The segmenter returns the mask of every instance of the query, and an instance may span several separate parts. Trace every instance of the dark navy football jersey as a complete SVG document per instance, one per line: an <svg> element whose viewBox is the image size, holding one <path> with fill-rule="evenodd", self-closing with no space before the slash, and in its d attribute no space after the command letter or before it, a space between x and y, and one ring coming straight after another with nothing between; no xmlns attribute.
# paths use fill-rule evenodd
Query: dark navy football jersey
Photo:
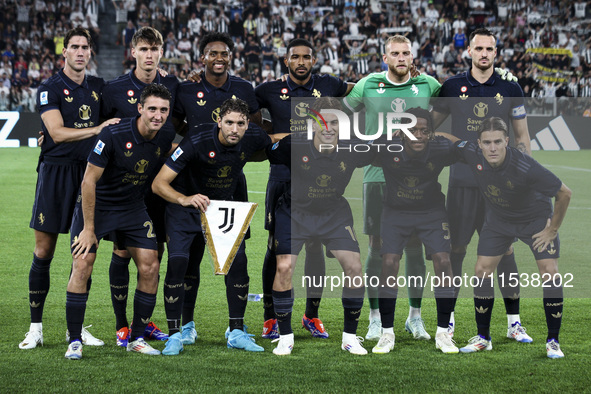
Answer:
<svg viewBox="0 0 591 394"><path fill-rule="evenodd" d="M219 139L219 129L217 124L205 124L190 130L165 164L179 175L172 181L172 187L179 192L188 196L199 193L205 195L214 200L232 200L242 169L251 156L256 152L264 149L272 143L270 137L257 125L250 123L242 139L237 145L230 147L222 145ZM195 211L191 206L190 210Z"/></svg>
<svg viewBox="0 0 591 394"><path fill-rule="evenodd" d="M37 109L40 114L50 110L59 110L63 119L64 127L78 129L98 126L99 122L101 94L105 83L103 79L87 75L83 83L79 85L66 76L61 69L59 72L41 84L37 93ZM42 128L45 139L41 147L41 156L53 157L85 162L94 144L96 138L90 138L80 141L56 144L42 121Z"/></svg>
<svg viewBox="0 0 591 394"><path fill-rule="evenodd" d="M343 196L345 190L355 169L365 166L372 162L376 152L372 149L362 152L355 152L351 145L362 144L364 142L354 140L338 143L338 149L330 153L320 153L314 146L312 141L308 140L305 135L300 133L296 135L288 135L267 150L267 155L271 163L287 165L291 172L291 188L286 197L291 199L291 206L315 214L325 213L334 209L339 209L346 200Z"/></svg>
<svg viewBox="0 0 591 394"><path fill-rule="evenodd" d="M523 92L519 84L503 80L495 71L490 79L482 84L473 78L469 70L446 80L442 86L438 99L433 102L435 111L452 115L452 134L463 140L474 141L478 139L477 129L484 119L494 116L501 117L510 128L513 119L522 119L526 117ZM461 163L452 166L450 170L450 186L476 187L476 183L469 169Z"/></svg>
<svg viewBox="0 0 591 394"><path fill-rule="evenodd" d="M438 177L444 167L455 163L458 159L453 143L445 138L437 136L431 141L419 157L410 157L404 150L400 152L390 152L386 149L381 149L377 156L377 161L383 169L387 189L384 195L384 204L396 210L409 211L423 211L441 209L445 209L445 198L442 192ZM390 143L402 144L401 139L395 138Z"/></svg>
<svg viewBox="0 0 591 394"><path fill-rule="evenodd" d="M141 93L147 85L136 77L134 73L135 67L132 71L106 83L103 92L101 108L101 116L106 119L117 117L120 118L134 117L138 115L138 105ZM174 76L161 77L158 72L152 83L158 83L167 87L172 96L168 120L159 132L170 133L174 138L175 129L172 123L172 116L177 88L179 84L178 79Z"/></svg>
<svg viewBox="0 0 591 394"><path fill-rule="evenodd" d="M460 141L455 144L462 159L473 173L481 193L484 197L490 213L506 221L514 223L525 223L537 219L550 217L552 212L552 204L550 198L557 194L562 184L560 179L529 156L512 147L508 147L506 157L502 165L496 168L491 167L485 159L476 142Z"/></svg>
<svg viewBox="0 0 591 394"><path fill-rule="evenodd" d="M96 143L88 158L88 162L104 169L103 175L97 183L96 190L96 207L102 209L123 210L144 205L144 197L156 172L160 167L161 157L166 155L170 151L174 137L159 131L152 140L147 140L139 134L137 127L137 117L132 118L125 118L118 124L105 127L98 136Z"/></svg>
<svg viewBox="0 0 591 394"><path fill-rule="evenodd" d="M344 96L347 90L347 83L333 76L325 75L312 74L309 82L302 86L295 83L288 77L286 81L274 81L263 83L255 88L256 98L261 108L266 108L270 113L273 126L273 133L284 133L303 132L307 130L306 127L307 111L302 112L301 118L296 110L296 118L292 118L291 97L340 97ZM290 176L289 171L283 166L278 166L272 165L269 180L290 181Z"/></svg>
<svg viewBox="0 0 591 394"><path fill-rule="evenodd" d="M220 107L224 101L230 98L237 98L243 100L248 104L250 114L256 113L259 109L259 107L254 94L254 90L250 82L238 77L229 75L225 84L219 88L212 85L206 81L204 73L201 73L201 83L188 81L181 83L178 88L173 115L178 119L186 119L190 130L198 126L203 123L217 123L219 116Z"/></svg>

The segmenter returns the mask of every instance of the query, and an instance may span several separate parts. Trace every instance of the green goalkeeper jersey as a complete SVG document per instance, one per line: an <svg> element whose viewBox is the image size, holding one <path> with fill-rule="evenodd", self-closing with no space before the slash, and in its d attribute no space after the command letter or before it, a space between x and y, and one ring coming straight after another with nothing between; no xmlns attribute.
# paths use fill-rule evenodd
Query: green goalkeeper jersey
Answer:
<svg viewBox="0 0 591 394"><path fill-rule="evenodd" d="M379 130L380 112L383 122L383 133L387 132L386 121L387 113L402 112L414 107L429 108L429 98L438 96L441 85L435 78L422 74L401 84L394 83L387 77L387 70L379 73L373 73L360 80L345 99L345 105L352 111L365 111L365 134L374 134ZM369 165L364 168L364 183L379 182L386 182L381 168Z"/></svg>

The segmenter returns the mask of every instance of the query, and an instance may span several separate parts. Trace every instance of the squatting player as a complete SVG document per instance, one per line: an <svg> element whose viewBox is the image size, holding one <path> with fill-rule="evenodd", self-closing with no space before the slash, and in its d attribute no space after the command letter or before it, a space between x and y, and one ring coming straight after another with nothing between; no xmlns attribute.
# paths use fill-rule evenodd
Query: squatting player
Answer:
<svg viewBox="0 0 591 394"><path fill-rule="evenodd" d="M546 349L548 358L560 358L565 357L559 346L559 334L563 310L563 289L558 270L558 260L560 249L558 230L565 216L571 197L571 190L554 175L525 153L508 146L509 140L507 124L500 118L492 117L484 120L479 128L478 142L462 141L456 143L457 150L474 176L480 191L487 205L486 216L479 239L475 274L480 280L479 286L474 287L474 301L478 335L469 340L468 345L460 349L461 352L474 352L485 349L491 351L490 323L494 300L494 290L492 276L503 255L517 237L530 246L537 263L543 285L543 301L548 331ZM551 196L555 198L554 208L550 200Z"/></svg>
<svg viewBox="0 0 591 394"><path fill-rule="evenodd" d="M44 305L50 286L50 265L54 254L59 233L68 233L71 223L79 187L83 177L88 155L92 148L97 134L107 125L117 123L120 119L111 119L99 125L100 98L104 83L103 79L86 75L86 66L91 58L92 42L89 32L81 27L67 31L62 52L65 62L63 69L39 86L37 100L37 108L41 116L44 139L39 160L37 185L30 227L35 231L35 249L29 276L29 300L31 316L31 325L26 337L19 345L19 349L32 349L43 343L42 320ZM81 337L86 345L99 345L105 344L83 328Z"/></svg>
<svg viewBox="0 0 591 394"><path fill-rule="evenodd" d="M204 35L199 44L199 50L205 69L203 73L194 78L197 82L188 81L181 83L178 88L173 117L173 121L178 124L186 119L188 129L192 130L203 123L217 123L219 119L220 109L225 100L232 98L237 98L247 102L249 109L249 120L258 125L262 124L261 115L251 82L229 74L229 69L232 59L232 52L234 48L234 43L228 34L215 32ZM177 306L178 301L164 304L173 308L182 308L182 327L175 326L175 319L169 318L169 336L181 330L184 345L194 344L197 337L194 320L194 311L199 285L199 273L198 268L204 252L204 243L196 243L191 251L191 259L193 263L188 265L189 271L184 274L184 284L185 290L184 305ZM234 199L240 201L248 201L246 181L242 173L236 189L237 194ZM170 296L174 292L171 287L179 285L171 280L167 271L164 286L164 297L171 300ZM168 265L175 264L175 258L171 260L169 255Z"/></svg>
<svg viewBox="0 0 591 394"><path fill-rule="evenodd" d="M517 83L504 80L503 76L494 72L494 64L496 53L496 38L489 30L481 28L471 33L468 50L472 58L472 68L466 72L450 78L444 82L439 96L443 97L434 102L434 122L436 129L451 112L452 119L452 134L463 140L476 141L478 125L488 116L498 116L507 123L511 122L514 133L516 146L521 152L531 154L530 142L522 89ZM485 217L485 206L483 198L478 191L477 183L468 167L462 163L457 163L451 166L447 200L447 209L450 221L452 251L450 256L454 275L461 276L467 246L476 230L480 232ZM533 341L521 325L519 313L519 287L502 286L501 291L504 298L508 324L507 337L526 343ZM507 277L518 272L512 247L511 246L499 265L497 274ZM450 331L454 330L455 318L452 312ZM456 299L460 288L456 287Z"/></svg>
<svg viewBox="0 0 591 394"><path fill-rule="evenodd" d="M292 118L292 98L307 97L341 97L350 92L355 84L348 84L333 76L312 74L312 69L317 61L312 44L307 40L298 38L291 41L287 47L284 62L288 69L288 75L286 79L263 83L255 88L256 98L261 108L268 108L272 122L271 129L283 132L296 132L305 130L307 116L305 111L296 111L296 117ZM275 339L279 337L272 296L272 290L276 269L276 260L273 235L275 223L274 218L275 208L279 199L290 187L290 174L288 166L271 163L267 187L265 205L265 227L270 233L262 272L264 317L263 338ZM327 338L328 334L318 316L318 311L323 289L309 287L307 291L306 309L302 321L303 326L310 331L313 337ZM324 275L324 259L321 244L313 241L306 244L306 252L305 275L309 277L316 275Z"/></svg>
<svg viewBox="0 0 591 394"><path fill-rule="evenodd" d="M143 89L137 108L140 116L121 120L120 124L107 127L98 135L96 144L89 156L87 168L81 186L81 201L76 204L71 230L73 263L66 298L66 319L71 341L64 357L71 359L80 359L82 355L81 330L88 297L86 282L92 272L99 241L103 238L110 240L127 249L137 266L138 278L134 301L133 329L126 350L157 356L160 352L146 343L143 336L156 303L159 266L156 237L153 231L153 224L147 212L144 202L145 195L154 172L158 170L161 157L170 153L174 136L158 132L166 122L170 110L171 94L165 86L153 83Z"/></svg>
<svg viewBox="0 0 591 394"><path fill-rule="evenodd" d="M352 110L356 110L364 105L366 122L365 134L375 134L379 128L380 116L383 121L383 130L386 131L386 113L404 112L406 108L417 107L427 108L431 97L438 96L441 85L433 78L427 75L411 76L411 66L413 59L410 39L396 34L386 40L383 60L388 66L388 70L380 73L373 73L359 81L345 100L345 104ZM385 181L381 168L370 165L364 169L363 188L364 222L364 233L369 234L369 250L366 266L366 275L376 277L380 276L381 259L380 250L381 246L380 229L380 222ZM410 311L405 326L415 339L430 339L430 335L426 332L421 314L422 287L410 287L409 292ZM414 236L405 248L406 260L406 275L424 278L426 270L420 240ZM370 324L366 339L378 340L381 334L381 323L379 311L377 288L368 287L368 294L370 305Z"/></svg>
<svg viewBox="0 0 591 394"><path fill-rule="evenodd" d="M437 310L436 348L445 353L458 353L458 349L455 345L448 330L449 320L453 306L454 291L452 285L452 273L449 255L450 251L450 237L444 197L438 179L439 175L444 168L457 161L457 156L452 142L441 136L434 137L433 123L429 111L419 108L411 108L404 112L416 116L416 125L408 129L417 140L412 140L402 133L402 141L396 139L389 143L402 142L403 149L399 152L395 151L383 150L377 155L376 164L382 167L386 185L381 221L382 255L383 259L379 302L383 333L377 345L372 349L372 353L388 353L393 349L395 341L393 326L398 288L396 282L390 284L389 279L398 276L399 264L405 245L413 234L417 235L432 258L435 276L441 280L434 288Z"/></svg>
<svg viewBox="0 0 591 394"><path fill-rule="evenodd" d="M278 143L268 152L269 160L290 166L292 185L280 200L275 213L276 223L274 237L276 241L277 267L273 288L273 298L280 334L279 343L273 351L275 355L290 355L294 345L294 336L291 325L291 317L294 303L292 277L298 254L305 243L311 239L320 240L337 259L349 281L343 284L342 301L344 312L344 326L341 348L357 355L367 354L356 334L365 291L362 279L362 267L358 245L353 227L353 219L350 207L343 194L355 169L366 165L374 159L373 151L358 153L346 148L337 151L339 127L337 116L333 114L324 114L323 126L313 123L314 137L311 141L302 136L297 139L290 135ZM313 109L318 112L324 109L340 109L340 103L334 98L321 99L314 104Z"/></svg>
<svg viewBox="0 0 591 394"><path fill-rule="evenodd" d="M133 117L137 115L137 102L144 88L150 84L155 83L164 85L171 93L171 108L174 108L174 99L179 80L173 76L161 77L158 71L159 61L163 54L163 43L162 34L151 27L142 27L133 35L131 43L131 53L136 61L135 69L109 82L104 86L101 109L103 118L122 117ZM111 297L116 319L117 342L119 346L126 347L129 339L130 331L126 313L129 282L129 264L131 257L125 248L118 249L115 242L109 272ZM148 189L146 199L146 204L150 218L152 219L159 246L159 259L161 259L164 248L165 237L164 220L164 202ZM150 322L146 328L145 339L167 340L168 336L161 331L154 323ZM174 127L169 116L159 132L168 134L167 138L174 139L175 135ZM161 155L161 164L164 164L165 156Z"/></svg>
<svg viewBox="0 0 591 394"><path fill-rule="evenodd" d="M158 174L152 185L153 191L169 202L166 208L166 229L169 259L165 291L166 298L179 299L176 303L166 302L167 319L175 321L178 328L181 318L184 293L183 280L186 272L198 272L201 261L194 258L194 250L204 251L204 240L201 227L200 212L206 210L210 200L232 200L244 166L256 151L263 150L271 144L271 139L259 126L248 123L249 106L241 99L227 99L220 108L218 122L214 124L204 124L196 129L191 129ZM256 351L263 351L245 331L243 319L247 304L249 284L244 240L225 279L226 291L229 313L229 331L227 335L227 347ZM162 353L166 355L178 355L183 349L182 330L172 332Z"/></svg>

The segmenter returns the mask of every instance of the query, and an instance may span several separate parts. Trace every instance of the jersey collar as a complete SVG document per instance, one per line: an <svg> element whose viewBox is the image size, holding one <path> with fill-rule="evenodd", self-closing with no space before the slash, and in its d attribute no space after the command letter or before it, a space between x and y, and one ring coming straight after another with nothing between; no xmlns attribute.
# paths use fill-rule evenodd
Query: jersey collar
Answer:
<svg viewBox="0 0 591 394"><path fill-rule="evenodd" d="M292 81L291 77L288 76L286 81L288 88L292 91L296 90L297 89L304 89L309 91L313 91L315 79L314 78L314 74L311 74L311 77L309 81L304 85L299 85Z"/></svg>
<svg viewBox="0 0 591 394"><path fill-rule="evenodd" d="M226 82L222 86L218 88L208 82L205 77L205 72L201 73L202 82L204 89L209 93L212 91L217 89L229 92L231 87L231 81L230 74L227 74L227 78Z"/></svg>
<svg viewBox="0 0 591 394"><path fill-rule="evenodd" d="M65 84L67 85L70 90L73 90L79 87L84 87L82 88L88 89L88 85L87 77L86 73L83 81L82 84L78 85L77 83L73 81L64 73L63 69L58 72L58 73L62 79Z"/></svg>
<svg viewBox="0 0 591 394"><path fill-rule="evenodd" d="M473 77L471 73L471 69L467 71L466 72L468 81L472 86L489 85L491 86L495 84L496 78L496 72L493 71L493 73L489 79L484 83L482 84Z"/></svg>
<svg viewBox="0 0 591 394"><path fill-rule="evenodd" d="M137 121L140 117L139 115L131 119L132 134L135 141L135 144L140 145L144 143L155 143L156 137L157 139L158 133L153 139L149 140L145 139L140 133L137 126Z"/></svg>
<svg viewBox="0 0 591 394"><path fill-rule="evenodd" d="M135 75L136 66L128 73L130 79L137 89L141 91L147 84L139 80ZM160 80L160 74L156 71L156 76L152 83L161 83Z"/></svg>

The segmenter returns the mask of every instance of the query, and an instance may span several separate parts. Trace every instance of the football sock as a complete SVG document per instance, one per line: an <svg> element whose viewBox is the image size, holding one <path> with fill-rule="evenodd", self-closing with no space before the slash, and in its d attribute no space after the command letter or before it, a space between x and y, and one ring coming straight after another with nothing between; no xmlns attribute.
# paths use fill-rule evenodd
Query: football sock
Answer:
<svg viewBox="0 0 591 394"><path fill-rule="evenodd" d="M494 303L494 291L492 279L488 277L486 278L479 279L479 285L474 287L474 294L475 314L478 332L479 335L488 340L490 340L490 324L492 311Z"/></svg>
<svg viewBox="0 0 591 394"><path fill-rule="evenodd" d="M204 254L205 246L205 242L202 236L196 236L191 246L189 259L186 268L186 272L182 272L184 283L184 298L182 316L182 322L186 324L194 320L194 311L200 283L200 265Z"/></svg>
<svg viewBox="0 0 591 394"><path fill-rule="evenodd" d="M379 306L378 309L370 309L369 318L370 321L374 319L379 319L381 320L380 312L379 311Z"/></svg>
<svg viewBox="0 0 591 394"><path fill-rule="evenodd" d="M111 299L116 319L116 330L119 330L124 327L128 327L129 325L126 314L129 283L129 265L131 258L124 258L114 253L112 253L111 263L109 267L109 276Z"/></svg>
<svg viewBox="0 0 591 394"><path fill-rule="evenodd" d="M179 319L167 319L168 331L169 336L171 336L176 333L179 332L180 332L181 324L180 326L181 320Z"/></svg>
<svg viewBox="0 0 591 394"><path fill-rule="evenodd" d="M306 243L306 254L305 258L304 275L308 278L312 279L306 283L311 285L307 286L306 291L306 305L305 314L309 319L318 318L318 311L320 302L323 292L323 282L322 280L325 274L325 262L322 245L320 242L312 242L310 243Z"/></svg>
<svg viewBox="0 0 591 394"><path fill-rule="evenodd" d="M409 309L409 314L408 318L410 319L418 317L421 317L421 308L417 308L410 306Z"/></svg>
<svg viewBox="0 0 591 394"><path fill-rule="evenodd" d="M384 288L380 288L379 295L379 309L383 328L392 328L393 326L395 311L397 295L398 295L398 288L382 287Z"/></svg>
<svg viewBox="0 0 591 394"><path fill-rule="evenodd" d="M243 248L238 251L238 252L232 265L228 273L225 278L226 288L226 296L228 304L229 318L244 318L246 308L248 299L249 287L249 278L247 270L247 258Z"/></svg>
<svg viewBox="0 0 591 394"><path fill-rule="evenodd" d="M520 288L518 280L511 280L512 275L518 274L518 271L515 259L515 254L511 253L510 255L504 255L501 260L497 268L497 273L498 281L502 296L503 296L507 315L518 315L520 311ZM515 288L510 285L516 284Z"/></svg>
<svg viewBox="0 0 591 394"><path fill-rule="evenodd" d="M451 314L453 306L454 292L453 287L434 287L434 295L436 300L437 312L437 326L446 329L448 328Z"/></svg>
<svg viewBox="0 0 591 394"><path fill-rule="evenodd" d="M236 329L242 331L244 327L244 319L242 318L230 318L229 320L229 324L230 332Z"/></svg>
<svg viewBox="0 0 591 394"><path fill-rule="evenodd" d="M150 321L156 302L156 294L149 294L136 289L134 297L134 306L133 327L130 340L134 341L139 337L143 337L146 328Z"/></svg>
<svg viewBox="0 0 591 394"><path fill-rule="evenodd" d="M307 297L306 302L305 314L309 319L318 318L318 314L319 306L321 298L308 298Z"/></svg>
<svg viewBox="0 0 591 394"><path fill-rule="evenodd" d="M276 272L276 256L274 250L268 248L264 259L262 271L263 304L264 314L264 320L275 319L275 314L273 302L272 288Z"/></svg>
<svg viewBox="0 0 591 394"><path fill-rule="evenodd" d="M563 286L554 282L548 287L543 287L543 300L548 332L547 340L554 339L559 342L559 332L560 330L562 317L564 300L563 295Z"/></svg>
<svg viewBox="0 0 591 394"><path fill-rule="evenodd" d="M88 297L88 293L82 293L84 294L67 292L66 299L66 316L67 326L70 336L70 342L73 342L77 340L82 341L81 335L85 312Z"/></svg>
<svg viewBox="0 0 591 394"><path fill-rule="evenodd" d="M422 300L423 290L423 282L425 278L426 270L422 245L418 239L415 240L411 238L411 240L404 250L405 256L405 269L408 287L409 305L412 307L420 309Z"/></svg>
<svg viewBox="0 0 591 394"><path fill-rule="evenodd" d="M29 276L29 294L31 323L38 323L42 322L44 305L50 286L50 266L53 257L46 259L41 259L34 254L33 260L31 266Z"/></svg>
<svg viewBox="0 0 591 394"><path fill-rule="evenodd" d="M450 252L450 258L452 270L453 277L462 276L462 269L463 261L467 253L460 253ZM454 286L454 310L455 308L455 304L457 300L461 286ZM460 282L457 280L456 284Z"/></svg>
<svg viewBox="0 0 591 394"><path fill-rule="evenodd" d="M273 301L278 323L280 335L285 335L293 333L291 323L291 318L293 307L294 301L293 294L293 289L283 291L277 291L273 290Z"/></svg>
<svg viewBox="0 0 591 394"><path fill-rule="evenodd" d="M344 310L344 333L356 334L362 307L363 307L363 301L365 290L363 287L359 288L352 288L344 287L342 294L342 303Z"/></svg>
<svg viewBox="0 0 591 394"><path fill-rule="evenodd" d="M183 316L183 309L185 304L186 290L186 276L187 266L189 262L186 256L169 255L167 271L165 276L163 288L165 313L170 326L170 322L178 320Z"/></svg>
<svg viewBox="0 0 591 394"><path fill-rule="evenodd" d="M380 253L380 249L378 248L369 247L368 254L365 265L365 270L366 274L369 279L368 284L372 284L372 278L380 278L381 270L381 265L382 259ZM377 286L367 286L367 292L370 308L372 310L379 310L378 294L379 286L378 281L375 279L373 281Z"/></svg>
<svg viewBox="0 0 591 394"><path fill-rule="evenodd" d="M518 314L507 314L508 328L512 327L514 324L521 321L520 319L520 315Z"/></svg>

